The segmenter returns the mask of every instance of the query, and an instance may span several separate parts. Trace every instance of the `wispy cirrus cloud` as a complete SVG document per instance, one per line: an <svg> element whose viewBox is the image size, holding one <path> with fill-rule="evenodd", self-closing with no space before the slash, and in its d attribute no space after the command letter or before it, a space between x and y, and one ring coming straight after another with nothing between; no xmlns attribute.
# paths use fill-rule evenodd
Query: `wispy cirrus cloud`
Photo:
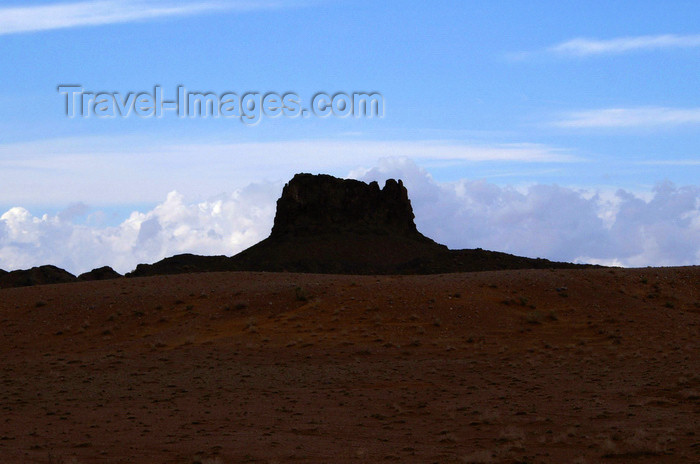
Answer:
<svg viewBox="0 0 700 464"><path fill-rule="evenodd" d="M428 164L451 165L494 162L521 164L572 163L586 161L567 149L543 144L521 143L480 144L457 140L378 140L336 139L288 140L257 142L237 142L182 141L167 144L144 137L126 137L93 136L4 144L0 144L0 198L7 203L36 204L49 198L57 202L70 202L86 198L100 203L157 201L165 191L177 190L182 194L195 196L204 192L225 191L233 185L264 179L280 180L290 178L295 172L319 172L340 173L361 165L373 164L383 158L409 157Z"/></svg>
<svg viewBox="0 0 700 464"><path fill-rule="evenodd" d="M559 119L550 124L556 127L571 128L641 128L664 127L700 124L700 108L639 107L633 108L607 108L583 111L571 112L564 115Z"/></svg>
<svg viewBox="0 0 700 464"><path fill-rule="evenodd" d="M192 2L143 0L95 0L91 1L51 3L22 7L0 7L0 35L24 33L89 26L95 26L146 20L167 17L192 15L221 10L243 11L272 8L282 6L285 2L275 1L196 1Z"/></svg>
<svg viewBox="0 0 700 464"><path fill-rule="evenodd" d="M641 161L637 163L643 165L664 166L700 166L700 159L671 159L669 160L653 160Z"/></svg>
<svg viewBox="0 0 700 464"><path fill-rule="evenodd" d="M558 55L584 57L588 56L610 54L619 54L636 51L678 48L700 48L700 34L692 35L685 35L665 34L663 35L650 35L625 37L609 39L577 38L563 42L548 48L547 51Z"/></svg>

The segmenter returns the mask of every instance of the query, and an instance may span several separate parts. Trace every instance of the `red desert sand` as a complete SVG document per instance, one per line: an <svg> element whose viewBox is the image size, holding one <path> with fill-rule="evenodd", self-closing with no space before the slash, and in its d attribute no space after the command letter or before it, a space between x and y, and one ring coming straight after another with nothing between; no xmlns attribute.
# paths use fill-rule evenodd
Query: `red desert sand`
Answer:
<svg viewBox="0 0 700 464"><path fill-rule="evenodd" d="M173 275L29 287L0 290L1 364L0 462L58 464L127 463L145 464L314 463L686 463L700 463L700 267L672 268L504 271L423 276L354 276L237 272Z"/></svg>

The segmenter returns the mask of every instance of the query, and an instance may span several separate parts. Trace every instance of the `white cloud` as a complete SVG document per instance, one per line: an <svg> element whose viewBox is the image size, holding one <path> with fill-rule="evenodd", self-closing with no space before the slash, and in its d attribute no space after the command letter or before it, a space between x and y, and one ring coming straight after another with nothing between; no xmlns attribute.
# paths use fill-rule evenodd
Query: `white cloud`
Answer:
<svg viewBox="0 0 700 464"><path fill-rule="evenodd" d="M696 48L700 47L700 35L682 35L667 34L663 35L651 35L626 37L603 40L599 39L583 38L578 38L563 42L549 48L548 51L560 55L583 57L595 55L610 54L619 54L636 51L665 49L676 48Z"/></svg>
<svg viewBox="0 0 700 464"><path fill-rule="evenodd" d="M521 188L503 187L481 180L464 179L449 183L437 182L423 169L407 158L386 159L373 168L352 171L349 177L381 181L390 177L403 179L409 191L419 231L452 248L484 248L533 257L631 266L699 264L700 260L700 186L677 187L670 183L659 184L652 192L632 193L624 190L601 192L550 185L535 185ZM77 274L104 265L110 265L121 272L132 270L137 263L149 263L178 253L219 254L232 255L265 238L271 229L276 199L282 190L282 182L252 184L231 194L222 195L204 202L187 202L183 195L173 192L159 205L147 212L134 212L118 226L106 227L76 223L75 219L86 211L84 205L72 205L62 213L37 217L20 207L11 208L0 217L0 268L7 270L51 263Z"/></svg>
<svg viewBox="0 0 700 464"><path fill-rule="evenodd" d="M54 264L77 274L104 265L110 265L122 273L133 270L138 263L151 262L179 253L218 254L231 255L254 244L269 233L274 215L275 200L282 188L281 184L262 183L254 184L230 194L224 194L205 202L187 203L181 194L172 191L163 202L149 212L134 212L117 227L90 226L73 222L76 213L74 205L54 216L33 217L26 209L19 207L12 208L0 216L0 268L7 269L26 268L43 264Z"/></svg>
<svg viewBox="0 0 700 464"><path fill-rule="evenodd" d="M453 248L470 248L479 247L533 257L542 257L556 260L618 264L630 266L699 264L700 260L700 186L678 188L669 183L660 184L648 195L619 190L615 192L600 192L549 185L533 185L527 188L501 187L484 181L464 179L453 183L438 183L429 174L409 160L385 160L374 169L354 171L351 175L366 181L398 177L403 178L414 206L418 228L425 234Z"/></svg>
<svg viewBox="0 0 700 464"><path fill-rule="evenodd" d="M551 124L557 127L568 128L629 128L640 127L644 128L657 127L666 127L683 125L700 124L700 108L639 107L634 108L608 108L584 111L572 112L565 115L560 119Z"/></svg>
<svg viewBox="0 0 700 464"><path fill-rule="evenodd" d="M99 25L137 21L172 16L184 16L219 10L236 10L240 11L269 8L277 6L282 2L262 1L199 1L193 2L142 0L96 0L79 2L46 4L24 7L8 7L0 8L0 35Z"/></svg>

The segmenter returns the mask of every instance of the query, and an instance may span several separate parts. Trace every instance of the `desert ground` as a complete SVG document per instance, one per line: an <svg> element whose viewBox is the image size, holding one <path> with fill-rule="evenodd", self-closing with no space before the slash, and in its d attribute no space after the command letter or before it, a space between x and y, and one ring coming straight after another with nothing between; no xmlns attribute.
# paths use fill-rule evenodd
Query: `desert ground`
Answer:
<svg viewBox="0 0 700 464"><path fill-rule="evenodd" d="M0 290L0 462L58 464L124 463L149 464L310 463L699 463L700 454L700 267L672 268L503 271L422 276L359 276L234 272L172 275L40 286Z"/></svg>

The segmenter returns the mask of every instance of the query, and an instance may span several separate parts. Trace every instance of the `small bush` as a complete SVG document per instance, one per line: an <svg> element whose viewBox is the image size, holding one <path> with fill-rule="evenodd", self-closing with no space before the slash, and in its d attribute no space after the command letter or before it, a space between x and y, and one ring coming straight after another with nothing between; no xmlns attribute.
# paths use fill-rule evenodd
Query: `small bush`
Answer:
<svg viewBox="0 0 700 464"><path fill-rule="evenodd" d="M308 297L305 291L302 287L297 286L296 288L295 286L295 297L297 301L301 301L303 302L308 301Z"/></svg>
<svg viewBox="0 0 700 464"><path fill-rule="evenodd" d="M554 311L550 311L547 313L538 310L534 310L527 313L525 319L528 323L533 324L540 324L546 320L553 321L557 321L558 317Z"/></svg>
<svg viewBox="0 0 700 464"><path fill-rule="evenodd" d="M472 453L468 455L463 457L462 460L465 464L485 464L494 462L494 452L487 450L480 450Z"/></svg>
<svg viewBox="0 0 700 464"><path fill-rule="evenodd" d="M533 324L541 324L543 319L544 319L544 314L540 311L531 311L526 314L525 318L528 323Z"/></svg>
<svg viewBox="0 0 700 464"><path fill-rule="evenodd" d="M223 310L230 311L235 310L239 311L248 308L248 303L246 302L241 301L237 302L232 305L226 305Z"/></svg>

